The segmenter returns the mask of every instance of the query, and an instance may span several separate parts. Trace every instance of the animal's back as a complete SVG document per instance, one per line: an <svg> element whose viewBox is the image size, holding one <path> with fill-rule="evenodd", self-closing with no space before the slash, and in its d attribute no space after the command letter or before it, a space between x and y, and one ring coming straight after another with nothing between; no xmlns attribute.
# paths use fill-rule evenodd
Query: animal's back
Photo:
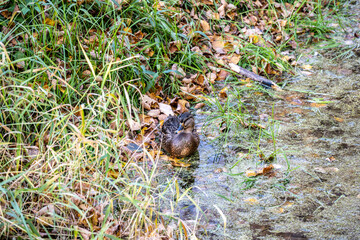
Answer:
<svg viewBox="0 0 360 240"><path fill-rule="evenodd" d="M169 116L165 121L162 127L162 133L165 134L175 134L180 125L180 120L175 116Z"/></svg>
<svg viewBox="0 0 360 240"><path fill-rule="evenodd" d="M196 135L185 133L181 133L177 135L176 136L173 140L170 147L169 146L170 154L172 155L180 158L185 157L191 155L197 150L199 143L199 139L198 135Z"/></svg>

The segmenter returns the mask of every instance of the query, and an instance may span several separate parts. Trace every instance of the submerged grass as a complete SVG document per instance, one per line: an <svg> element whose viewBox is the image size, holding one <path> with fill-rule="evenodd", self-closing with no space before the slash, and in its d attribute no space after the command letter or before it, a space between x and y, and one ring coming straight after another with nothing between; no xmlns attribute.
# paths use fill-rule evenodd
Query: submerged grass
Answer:
<svg viewBox="0 0 360 240"><path fill-rule="evenodd" d="M157 1L36 1L19 0L8 2L0 17L0 83L0 235L24 239L63 238L102 239L106 237L114 239L128 238L133 239L142 237L188 239L197 231L179 218L177 204L186 197L194 202L186 191L182 192L175 177L163 182L157 181L159 159L157 153L151 152L142 144L139 151L129 151L131 123L140 122L143 111L139 98L153 88L162 87L166 93L177 93L182 81L171 78L173 64L183 67L185 72L205 72L209 67L207 63L216 63L215 57L198 54L191 48L200 40L183 33L187 25L179 25L179 18L193 28L199 23L190 17L188 12L180 12L171 6L177 6L178 1L168 1L166 8ZM297 38L294 33L291 38L274 48L248 42L241 38L237 39L242 46L239 65L250 68L262 69L269 64L278 71L287 71L292 68L283 58L279 57L279 52L287 48L286 42ZM229 128L241 129L251 118L243 103L240 89L232 94L236 99L228 99L224 105L216 97L214 101L219 112L208 123L220 120L224 123L224 135ZM320 17L311 30L322 35L327 30ZM239 7L239 15L244 16L259 9L240 8L240 1L228 1ZM210 25L221 26L238 22L223 19L218 21L210 21ZM181 8L190 10L194 7L192 1L183 1ZM299 17L296 21L299 27L311 24ZM204 32L195 31L196 37L208 38ZM172 53L168 50L172 42L179 49ZM256 139L259 135L248 128L247 133ZM255 93L261 88L255 86L245 91ZM236 28L251 27L242 22ZM284 32L290 33L294 28L283 28ZM207 8L199 8L199 12L205 14ZM298 17L295 12L289 19ZM314 11L321 14L319 6ZM219 34L225 35L219 27Z"/></svg>

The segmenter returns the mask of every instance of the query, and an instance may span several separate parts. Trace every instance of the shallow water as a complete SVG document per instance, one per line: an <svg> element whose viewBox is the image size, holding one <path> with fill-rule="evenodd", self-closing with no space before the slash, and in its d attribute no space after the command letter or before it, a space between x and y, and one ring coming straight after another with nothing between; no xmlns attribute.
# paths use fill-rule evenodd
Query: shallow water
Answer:
<svg viewBox="0 0 360 240"><path fill-rule="evenodd" d="M215 124L201 128L209 114L197 112L196 121L201 133L201 143L199 147L199 153L191 158L192 166L187 169L178 169L179 182L184 189L192 186L192 196L200 207L203 213L190 201L180 202L180 217L191 225L193 221L200 218L201 225L197 226L199 239L355 239L359 239L360 235L360 137L360 60L356 53L360 44L360 39L353 39L354 53L350 58L333 60L334 53L322 52L313 49L301 50L308 60L304 62L313 66L312 74L308 76L297 75L277 98L264 96L248 102L250 107L256 105L256 112L268 115L263 122L270 125L274 114L275 125L277 156L275 161L276 169L270 176L259 176L247 190L243 172L249 169L261 168L264 164L256 157L240 159L249 151L249 136L245 132L243 137L232 137L225 145L224 138L213 140L220 133ZM257 147L267 153L273 152L273 143L270 137L260 139ZM354 5L352 11L360 10L358 5ZM339 41L346 41L339 32ZM353 31L360 30L358 24Z"/></svg>

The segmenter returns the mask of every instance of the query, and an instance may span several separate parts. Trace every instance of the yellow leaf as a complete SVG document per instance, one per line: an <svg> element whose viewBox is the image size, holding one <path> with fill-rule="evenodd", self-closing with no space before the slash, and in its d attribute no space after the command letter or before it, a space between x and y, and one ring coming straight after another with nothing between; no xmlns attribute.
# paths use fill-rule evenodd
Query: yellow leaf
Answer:
<svg viewBox="0 0 360 240"><path fill-rule="evenodd" d="M153 56L155 52L151 49L148 51L144 53L146 53L148 57L152 57Z"/></svg>
<svg viewBox="0 0 360 240"><path fill-rule="evenodd" d="M257 176L257 173L256 172L251 170L247 170L245 173L246 177L252 177Z"/></svg>
<svg viewBox="0 0 360 240"><path fill-rule="evenodd" d="M259 41L259 37L256 35L250 35L249 38L250 42L254 44L258 43Z"/></svg>
<svg viewBox="0 0 360 240"><path fill-rule="evenodd" d="M183 161L171 161L171 164L175 167L187 167L191 166L191 164L182 162Z"/></svg>
<svg viewBox="0 0 360 240"><path fill-rule="evenodd" d="M132 29L127 27L126 27L122 30L126 33L130 33L131 34L132 33Z"/></svg>
<svg viewBox="0 0 360 240"><path fill-rule="evenodd" d="M280 207L277 212L279 213L283 213L284 212L284 208L282 208Z"/></svg>
<svg viewBox="0 0 360 240"><path fill-rule="evenodd" d="M283 205L285 208L290 207L295 203L293 202L291 202L287 201L287 203L286 201L284 205L283 203Z"/></svg>
<svg viewBox="0 0 360 240"><path fill-rule="evenodd" d="M57 86L62 93L65 93L66 92L66 88L59 84Z"/></svg>
<svg viewBox="0 0 360 240"><path fill-rule="evenodd" d="M44 24L45 24L53 26L56 24L56 21L49 18L45 18Z"/></svg>
<svg viewBox="0 0 360 240"><path fill-rule="evenodd" d="M335 117L334 118L335 120L339 122L343 122L345 120L343 118Z"/></svg>
<svg viewBox="0 0 360 240"><path fill-rule="evenodd" d="M253 198L248 198L243 201L250 203L251 204L257 204L259 201L257 199Z"/></svg>
<svg viewBox="0 0 360 240"><path fill-rule="evenodd" d="M309 70L312 69L312 66L308 64L304 64L306 65L302 65L301 68L305 70Z"/></svg>

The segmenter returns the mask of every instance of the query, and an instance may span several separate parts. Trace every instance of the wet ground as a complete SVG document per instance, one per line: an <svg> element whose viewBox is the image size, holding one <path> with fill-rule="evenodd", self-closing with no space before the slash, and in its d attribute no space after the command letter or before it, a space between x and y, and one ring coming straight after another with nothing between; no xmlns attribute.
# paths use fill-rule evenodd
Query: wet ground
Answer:
<svg viewBox="0 0 360 240"><path fill-rule="evenodd" d="M360 239L360 77L360 39L351 37L355 32L359 32L359 17L354 15L347 18L347 32L339 32L333 36L343 43L338 49L328 51L312 49L301 50L302 57L300 61L313 67L311 70L299 71L296 77L291 77L283 93L277 93L276 97L265 96L253 98L244 95L243 103L259 116L260 123L274 130L250 136L244 129L231 129L226 143L225 137L215 138L222 124L215 124L201 128L209 115L213 115L216 109L203 113L197 111L196 120L202 134L199 155L192 157L193 163L191 167L186 169L178 169L180 181L183 188L192 187L192 197L201 208L202 212L190 201L181 202L180 217L191 227L195 219L202 219L197 227L199 239ZM245 171L259 169L269 164L259 160L254 153L264 152L266 156L275 152L276 157L273 163L274 169L268 174L254 178L245 178ZM349 12L360 12L359 2L353 1L357 4L349 4ZM275 149L272 133L276 136ZM261 136L260 140L256 142L257 136ZM335 58L343 53L341 57Z"/></svg>

